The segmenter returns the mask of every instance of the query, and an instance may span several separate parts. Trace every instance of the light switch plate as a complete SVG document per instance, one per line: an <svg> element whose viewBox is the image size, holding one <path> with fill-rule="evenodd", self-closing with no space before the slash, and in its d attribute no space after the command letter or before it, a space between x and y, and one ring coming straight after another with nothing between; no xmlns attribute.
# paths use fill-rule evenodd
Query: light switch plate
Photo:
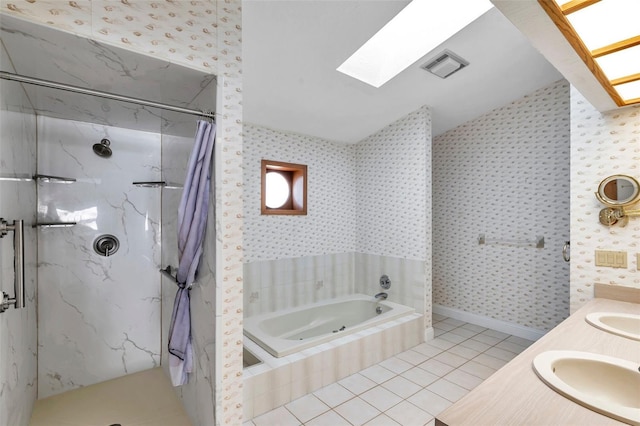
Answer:
<svg viewBox="0 0 640 426"><path fill-rule="evenodd" d="M615 251L595 250L595 265L599 266L617 268L627 268L627 252L623 251Z"/></svg>

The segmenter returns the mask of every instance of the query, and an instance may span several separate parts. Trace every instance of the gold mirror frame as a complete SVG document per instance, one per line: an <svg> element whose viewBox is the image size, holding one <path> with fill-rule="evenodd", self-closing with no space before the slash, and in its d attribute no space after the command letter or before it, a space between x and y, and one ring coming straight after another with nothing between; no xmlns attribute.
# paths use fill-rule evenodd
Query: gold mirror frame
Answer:
<svg viewBox="0 0 640 426"><path fill-rule="evenodd" d="M603 179L599 186L598 190L595 194L597 199L602 203L610 207L624 207L632 205L640 201L640 183L633 177L626 175L613 175ZM618 180L624 180L629 182L633 188L633 192L631 196L623 200L619 200L611 198L607 195L606 190L607 185Z"/></svg>
<svg viewBox="0 0 640 426"><path fill-rule="evenodd" d="M623 227L628 223L629 217L640 216L640 210L629 210L625 208L639 202L640 200L640 183L633 177L626 175L613 175L602 180L595 195L600 202L608 207L602 209L599 214L599 220L602 225L608 226L612 226L618 223ZM633 191L631 195L625 199L621 200L614 199L607 195L607 185L618 180L626 180L633 187ZM617 181L615 190L617 191Z"/></svg>

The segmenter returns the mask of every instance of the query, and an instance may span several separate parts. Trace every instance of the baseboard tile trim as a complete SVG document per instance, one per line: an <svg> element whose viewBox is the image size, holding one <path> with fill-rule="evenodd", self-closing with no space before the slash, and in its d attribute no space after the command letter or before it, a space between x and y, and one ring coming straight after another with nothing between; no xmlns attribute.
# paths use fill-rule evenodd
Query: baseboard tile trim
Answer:
<svg viewBox="0 0 640 426"><path fill-rule="evenodd" d="M424 341L426 342L434 339L435 337L435 332L433 328L434 327L429 327L425 329L424 334Z"/></svg>
<svg viewBox="0 0 640 426"><path fill-rule="evenodd" d="M504 321L498 320L484 316L467 312L460 310L439 305L433 303L433 313L488 328L516 336L526 339L535 341L541 338L547 332L536 329Z"/></svg>

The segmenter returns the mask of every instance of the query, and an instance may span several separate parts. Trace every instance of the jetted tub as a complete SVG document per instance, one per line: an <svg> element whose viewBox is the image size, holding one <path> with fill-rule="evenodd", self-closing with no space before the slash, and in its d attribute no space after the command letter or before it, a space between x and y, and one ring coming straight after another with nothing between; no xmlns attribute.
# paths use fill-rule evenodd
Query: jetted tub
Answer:
<svg viewBox="0 0 640 426"><path fill-rule="evenodd" d="M328 300L309 305L251 317L244 319L244 334L275 357L282 357L325 342L407 315L414 313L413 308L387 301L376 301L374 297L360 294Z"/></svg>

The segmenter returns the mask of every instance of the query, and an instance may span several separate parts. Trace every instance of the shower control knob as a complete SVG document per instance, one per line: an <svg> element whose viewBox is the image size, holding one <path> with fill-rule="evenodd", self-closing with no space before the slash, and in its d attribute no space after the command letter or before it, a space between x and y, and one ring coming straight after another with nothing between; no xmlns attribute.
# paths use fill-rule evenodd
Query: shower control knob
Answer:
<svg viewBox="0 0 640 426"><path fill-rule="evenodd" d="M391 282L388 276L386 275L382 275L380 278L380 287L386 290L388 290L391 286Z"/></svg>
<svg viewBox="0 0 640 426"><path fill-rule="evenodd" d="M108 257L114 254L118 249L120 244L118 239L114 235L104 234L95 239L93 246L95 252L102 256Z"/></svg>

